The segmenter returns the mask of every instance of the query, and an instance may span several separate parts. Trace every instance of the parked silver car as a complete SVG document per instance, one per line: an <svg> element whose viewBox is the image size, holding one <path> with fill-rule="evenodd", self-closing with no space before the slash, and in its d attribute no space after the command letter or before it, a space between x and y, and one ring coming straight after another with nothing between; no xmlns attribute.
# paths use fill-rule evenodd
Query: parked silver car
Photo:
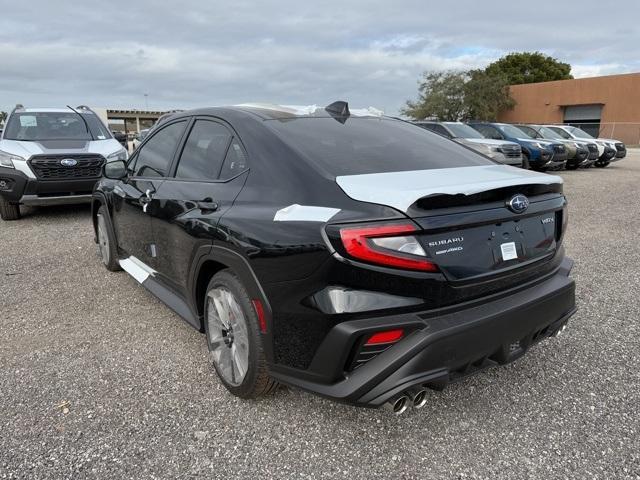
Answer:
<svg viewBox="0 0 640 480"><path fill-rule="evenodd" d="M413 123L425 129L432 131L471 148L501 163L513 166L521 167L523 162L521 148L517 143L508 141L489 139L483 137L481 133L464 123L458 122L417 121Z"/></svg>

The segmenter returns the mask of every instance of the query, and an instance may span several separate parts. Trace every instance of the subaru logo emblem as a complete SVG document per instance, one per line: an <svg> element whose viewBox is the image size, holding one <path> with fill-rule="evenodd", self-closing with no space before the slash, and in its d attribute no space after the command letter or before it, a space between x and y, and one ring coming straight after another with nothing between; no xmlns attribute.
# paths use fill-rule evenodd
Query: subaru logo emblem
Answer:
<svg viewBox="0 0 640 480"><path fill-rule="evenodd" d="M506 203L507 207L514 213L523 213L528 207L530 203L527 197L521 194L517 194L510 198Z"/></svg>
<svg viewBox="0 0 640 480"><path fill-rule="evenodd" d="M60 161L60 164L66 167L73 167L77 165L77 160L70 158L65 158Z"/></svg>

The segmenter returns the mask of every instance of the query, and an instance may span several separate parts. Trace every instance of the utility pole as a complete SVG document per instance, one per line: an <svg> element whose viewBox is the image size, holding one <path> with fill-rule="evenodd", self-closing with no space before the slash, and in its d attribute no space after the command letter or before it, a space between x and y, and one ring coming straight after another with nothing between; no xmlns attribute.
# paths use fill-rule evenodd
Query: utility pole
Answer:
<svg viewBox="0 0 640 480"><path fill-rule="evenodd" d="M148 112L149 109L148 104L148 95L149 97L148 93L144 93L145 101L145 108Z"/></svg>

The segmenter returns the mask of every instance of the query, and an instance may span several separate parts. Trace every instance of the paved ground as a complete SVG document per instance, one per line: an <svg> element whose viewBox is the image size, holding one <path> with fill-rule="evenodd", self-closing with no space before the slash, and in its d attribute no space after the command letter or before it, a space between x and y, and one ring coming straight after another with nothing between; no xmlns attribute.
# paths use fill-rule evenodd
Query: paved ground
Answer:
<svg viewBox="0 0 640 480"><path fill-rule="evenodd" d="M640 153L608 168L563 173L570 205L570 229L565 243L574 259L580 309L565 335L542 344L515 364L487 372L429 396L427 407L399 416L335 404L299 391L282 390L266 401L246 402L233 398L220 386L208 364L205 340L125 274L106 273L95 256L88 209L78 207L31 210L21 222L0 223L0 478L215 478L229 475L235 478L506 478L599 478L603 479L640 478L640 228Z"/></svg>

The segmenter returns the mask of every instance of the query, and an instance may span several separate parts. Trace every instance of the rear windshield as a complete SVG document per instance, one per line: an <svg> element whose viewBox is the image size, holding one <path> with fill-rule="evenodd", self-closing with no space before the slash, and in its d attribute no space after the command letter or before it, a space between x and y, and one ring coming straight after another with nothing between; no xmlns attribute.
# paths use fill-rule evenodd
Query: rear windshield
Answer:
<svg viewBox="0 0 640 480"><path fill-rule="evenodd" d="M334 176L460 167L495 164L491 160L461 146L455 142L409 123L391 119L375 117L352 117L345 119L336 119L329 117L297 117L293 119L275 119L266 121L278 134L282 140L316 164L323 170Z"/></svg>
<svg viewBox="0 0 640 480"><path fill-rule="evenodd" d="M70 112L25 112L12 114L6 127L4 138L11 140L31 141L52 140L103 140L112 138L111 134L97 116L93 113L78 114Z"/></svg>

